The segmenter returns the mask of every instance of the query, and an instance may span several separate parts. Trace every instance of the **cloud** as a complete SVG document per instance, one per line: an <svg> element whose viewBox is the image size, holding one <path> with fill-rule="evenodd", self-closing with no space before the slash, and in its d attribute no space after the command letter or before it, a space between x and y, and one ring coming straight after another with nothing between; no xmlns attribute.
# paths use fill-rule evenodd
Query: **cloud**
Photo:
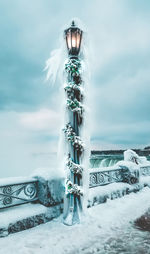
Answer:
<svg viewBox="0 0 150 254"><path fill-rule="evenodd" d="M61 120L60 121L60 116L57 112L50 109L40 109L39 111L33 112L21 113L20 116L20 122L22 126L30 130L35 131L47 131L51 132L51 135L58 135L58 128L60 128L60 124Z"/></svg>
<svg viewBox="0 0 150 254"><path fill-rule="evenodd" d="M149 65L141 68L134 68L130 71L127 66L124 72L124 64L122 67L118 67L120 72L115 72L112 79L107 78L102 80L103 83L99 85L96 89L92 89L92 97L95 101L91 105L91 110L92 114L91 119L93 128L92 129L92 136L102 141L103 142L107 142L111 144L120 144L120 146L126 145L131 147L136 144L140 146L146 144L150 143L150 135L149 131L150 123L149 113L150 109L149 102L150 86ZM109 67L107 72L109 76Z"/></svg>
<svg viewBox="0 0 150 254"><path fill-rule="evenodd" d="M90 120L92 128L91 139L92 146L99 148L143 146L147 145L150 141L149 129L150 125L149 110L150 79L149 74L150 65L149 61L150 57L150 18L149 14L150 6L149 1L133 1L125 0L121 1L115 0L101 0L65 1L33 0L32 4L25 0L20 1L14 0L13 3L9 0L0 2L0 28L1 32L0 49L0 66L1 70L0 75L0 135L1 139L0 150L0 154L2 165L5 170L10 167L15 172L33 167L38 164L46 166L49 160L40 159L42 153L56 152L62 113L61 107L63 88L63 78L61 83L57 79L57 86L51 86L44 83L46 75L43 71L46 61L49 56L50 51L59 47L62 25L66 24L72 17L78 16L88 28L92 55L90 59L91 67L91 77L89 89L87 92L91 98L89 104L91 112ZM33 154L39 155L39 160L32 162Z"/></svg>
<svg viewBox="0 0 150 254"><path fill-rule="evenodd" d="M119 56L123 54L128 55L133 54L133 52L145 52L149 50L150 38L150 33L149 28L150 18L142 12L136 13L134 9L130 9L130 2L126 1L115 1L109 0L107 1L95 1L95 5L89 6L91 15L91 17L94 12L94 18L89 18L89 26L91 30L91 36L93 44L93 53L95 53L95 57L93 61L95 65L97 71L103 69L106 65L113 61ZM86 15L90 15L88 11Z"/></svg>

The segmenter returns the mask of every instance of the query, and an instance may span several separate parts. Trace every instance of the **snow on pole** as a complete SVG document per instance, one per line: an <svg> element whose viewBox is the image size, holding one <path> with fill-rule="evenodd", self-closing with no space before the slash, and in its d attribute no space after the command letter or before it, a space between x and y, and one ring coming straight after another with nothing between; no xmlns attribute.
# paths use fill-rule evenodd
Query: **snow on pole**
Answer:
<svg viewBox="0 0 150 254"><path fill-rule="evenodd" d="M64 141L61 134L58 155L60 164L59 168L64 168L66 175L64 205L64 224L69 225L80 223L83 212L87 207L87 195L89 187L89 175L88 171L89 161L89 153L90 149L89 144L89 125L87 122L87 115L86 99L84 85L87 87L88 81L89 69L86 73L85 69L85 65L88 70L87 51L85 44L85 29L78 19L74 19L70 27L64 31L64 40L61 44L60 49L54 50L46 63L47 79L51 79L52 83L54 83L57 76L62 77L62 69L64 70L65 81L64 84L65 97L64 102L65 106L64 111L64 125L63 127ZM82 28L82 30L76 26L77 22ZM67 55L67 60L63 63Z"/></svg>
<svg viewBox="0 0 150 254"><path fill-rule="evenodd" d="M83 35L83 31L77 27L74 21L72 21L71 27L64 31L68 52L68 58L65 63L66 81L64 88L66 95L66 108L68 117L66 125L64 130L66 141L68 145L68 157L66 165L67 172L66 187L66 191L64 214L64 224L71 225L81 222L81 217L83 210L83 184L83 173L85 169L83 163L85 147L82 138L82 129L84 121L84 113L85 109L83 103L84 105L84 83L82 75L83 69L83 56L80 51L82 40Z"/></svg>

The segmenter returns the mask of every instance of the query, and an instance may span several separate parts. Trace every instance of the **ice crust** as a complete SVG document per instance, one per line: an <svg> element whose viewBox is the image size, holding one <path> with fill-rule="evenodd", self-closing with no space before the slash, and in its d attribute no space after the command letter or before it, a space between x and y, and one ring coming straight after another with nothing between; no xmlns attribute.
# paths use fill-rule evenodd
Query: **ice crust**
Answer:
<svg viewBox="0 0 150 254"><path fill-rule="evenodd" d="M111 243L113 238L116 244L115 248L119 247L120 236L122 240L122 246L127 246L128 244L130 248L128 253L137 253L132 251L134 248L137 238L142 236L138 234L138 231L133 228L131 224L134 220L144 214L150 206L150 189L146 187L142 191L125 196L120 199L110 200L108 202L88 209L88 213L85 218L84 223L70 227L63 225L61 217L50 222L28 230L0 239L1 248L0 253L11 254L17 253L18 254L27 254L31 253L46 254L53 253L57 254L76 253L95 253L99 248L99 253L111 253ZM134 233L135 239L129 239ZM131 247L129 243L131 241L135 241ZM142 246L140 242L138 246Z"/></svg>

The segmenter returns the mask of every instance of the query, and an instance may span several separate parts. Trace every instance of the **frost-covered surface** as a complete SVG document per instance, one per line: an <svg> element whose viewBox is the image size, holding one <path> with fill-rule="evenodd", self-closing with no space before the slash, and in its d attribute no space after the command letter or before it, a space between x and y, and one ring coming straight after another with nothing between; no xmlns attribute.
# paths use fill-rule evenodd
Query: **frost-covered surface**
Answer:
<svg viewBox="0 0 150 254"><path fill-rule="evenodd" d="M15 223L16 221L24 219L28 217L34 216L38 214L45 213L48 211L48 208L40 204L24 204L24 205L13 207L12 207L8 209L4 209L0 210L0 228L5 227L9 227L7 226L11 223Z"/></svg>
<svg viewBox="0 0 150 254"><path fill-rule="evenodd" d="M137 218L144 214L150 206L150 189L146 187L141 191L137 193L133 193L120 199L117 199L88 209L88 213L83 224L70 227L66 226L61 223L62 218L61 217L43 225L15 234L13 234L5 238L0 239L0 253L11 254L47 254L51 253L60 254L68 253L72 254L81 253L87 254L94 253L105 254L109 253L114 254L126 253L130 254L149 253L149 248L148 247L150 243L149 237L149 233L139 231L133 227L132 222Z"/></svg>
<svg viewBox="0 0 150 254"><path fill-rule="evenodd" d="M65 187L64 186L65 182L64 179L60 178L53 178L50 180L46 180L42 177L38 177L40 176L36 177L38 179L37 186L38 198L39 202L45 206L50 207L48 206L53 206L57 204L59 204L63 202L64 195L64 191Z"/></svg>
<svg viewBox="0 0 150 254"><path fill-rule="evenodd" d="M116 165L109 167L103 167L95 168L91 168L89 169L89 173L97 172L104 171L108 171L109 170L110 171L120 169L119 165L114 164Z"/></svg>
<svg viewBox="0 0 150 254"><path fill-rule="evenodd" d="M31 175L28 177L12 177L4 178L0 179L0 186L10 185L17 184L26 183L31 182L36 180L36 178L41 177L45 179L46 180L50 180L55 179L62 178L64 177L64 173L63 170L60 170L55 167L56 168L39 168L33 171Z"/></svg>
<svg viewBox="0 0 150 254"><path fill-rule="evenodd" d="M23 205L15 207L13 207L9 209L5 209L1 210L0 215L0 222L1 220L0 227L0 237L4 237L11 233L15 233L20 231L34 227L35 227L40 224L45 223L53 219L53 218L57 218L61 214L62 210L62 206L60 205L53 206L46 208L45 206L38 204L29 204L27 205Z"/></svg>
<svg viewBox="0 0 150 254"><path fill-rule="evenodd" d="M117 162L115 166L123 167L127 167L130 172L137 170L140 170L140 166L131 161L121 161Z"/></svg>
<svg viewBox="0 0 150 254"><path fill-rule="evenodd" d="M148 186L150 187L150 176L141 176L139 182L139 183L131 185L131 184L121 182L117 182L109 184L103 186L93 187L95 188L90 188L88 194L88 206L92 206L101 203L108 201L108 199L113 199L124 196L124 195L141 190L143 187Z"/></svg>
<svg viewBox="0 0 150 254"><path fill-rule="evenodd" d="M143 166L150 166L150 161L146 160L146 161L143 162L145 163L138 164L142 167Z"/></svg>
<svg viewBox="0 0 150 254"><path fill-rule="evenodd" d="M110 197L111 197L111 193L118 191L120 191L120 194L123 190L127 190L126 189L131 187L132 186L126 183L112 183L104 186L100 186L92 188L89 189L89 195L88 200L92 201L95 197L97 197L107 195Z"/></svg>
<svg viewBox="0 0 150 254"><path fill-rule="evenodd" d="M39 168L35 170L34 170L32 174L30 175L33 177L38 178L40 177L46 180L58 179L59 177L59 179L64 177L64 173L63 170L59 170L58 168Z"/></svg>
<svg viewBox="0 0 150 254"><path fill-rule="evenodd" d="M32 182L36 180L35 178L31 177L7 177L9 178L4 178L0 179L0 186L10 185L17 184Z"/></svg>
<svg viewBox="0 0 150 254"><path fill-rule="evenodd" d="M150 185L150 176L141 176L140 179L140 184L145 184Z"/></svg>
<svg viewBox="0 0 150 254"><path fill-rule="evenodd" d="M150 163L147 159L147 158L143 156L139 156L137 153L132 150L129 149L125 151L124 154L124 161L128 161L133 162L137 164L144 165L142 164L146 165L150 165Z"/></svg>

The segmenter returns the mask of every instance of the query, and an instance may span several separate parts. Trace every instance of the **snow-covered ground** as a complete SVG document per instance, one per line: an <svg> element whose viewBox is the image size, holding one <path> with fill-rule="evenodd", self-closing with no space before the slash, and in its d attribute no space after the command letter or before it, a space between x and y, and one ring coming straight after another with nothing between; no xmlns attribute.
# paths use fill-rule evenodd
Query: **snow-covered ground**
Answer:
<svg viewBox="0 0 150 254"><path fill-rule="evenodd" d="M59 254L68 253L72 254L81 253L88 254L92 253L111 254L120 254L125 253L129 254L150 253L149 247L150 243L149 232L144 232L134 228L133 224L134 220L144 214L150 206L150 189L147 187L137 193L133 193L116 200L108 200L108 202L104 204L98 205L88 209L83 223L81 224L70 227L66 226L61 223L62 217L60 217L46 224L41 225L35 228L10 235L7 237L0 239L0 254Z"/></svg>

